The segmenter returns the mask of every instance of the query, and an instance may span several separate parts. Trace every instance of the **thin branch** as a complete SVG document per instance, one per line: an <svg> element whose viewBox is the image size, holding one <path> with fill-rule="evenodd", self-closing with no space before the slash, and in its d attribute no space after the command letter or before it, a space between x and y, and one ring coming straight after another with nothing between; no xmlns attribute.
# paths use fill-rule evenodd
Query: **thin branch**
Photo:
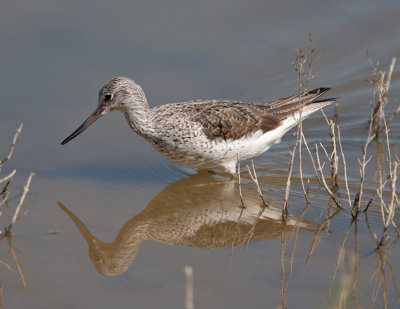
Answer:
<svg viewBox="0 0 400 309"><path fill-rule="evenodd" d="M184 269L186 280L186 291L185 308L188 309L194 309L193 294L194 289L193 286L193 267L191 266L185 266Z"/></svg>
<svg viewBox="0 0 400 309"><path fill-rule="evenodd" d="M336 276L337 271L339 267L342 255L344 251L344 247L349 233L351 227L355 221L353 218L352 220L346 231L343 241L338 253L337 260L334 271L329 288L327 297L329 297L330 294L332 289L334 280Z"/></svg>
<svg viewBox="0 0 400 309"><path fill-rule="evenodd" d="M2 160L0 160L0 166L2 165L12 157L16 143L17 143L18 137L20 134L22 130L23 124L21 123L18 128L14 136L10 150L9 154Z"/></svg>
<svg viewBox="0 0 400 309"><path fill-rule="evenodd" d="M340 130L339 126L337 126L338 140L339 147L341 154L343 164L344 178L346 190L348 201L349 207L352 213L351 205L351 201L350 192L348 184L347 167L346 161L341 141L341 137Z"/></svg>
<svg viewBox="0 0 400 309"><path fill-rule="evenodd" d="M248 165L246 165L247 168L249 172L251 178L256 185L258 193L263 203L264 207L269 207L265 200L261 189L259 184L253 160L251 162L252 168L252 172L250 169Z"/></svg>
<svg viewBox="0 0 400 309"><path fill-rule="evenodd" d="M3 296L3 288L1 284L0 285L0 308L3 309L4 309L3 300L2 302Z"/></svg>
<svg viewBox="0 0 400 309"><path fill-rule="evenodd" d="M16 171L16 169L14 169L10 174L1 179L0 180L0 184L7 181L11 180L14 175L15 175Z"/></svg>
<svg viewBox="0 0 400 309"><path fill-rule="evenodd" d="M7 236L8 246L9 244L9 250L11 254L18 271L20 279L21 279L23 286L25 290L29 290L28 289L22 270L22 268L19 262L15 253L15 250L12 244L11 240L11 236L9 233Z"/></svg>
<svg viewBox="0 0 400 309"><path fill-rule="evenodd" d="M343 209L340 202L338 201L336 197L330 189L326 182L323 171L323 167L321 165L319 157L318 147L316 144L315 146L316 160L318 168L317 170L318 170L320 178L325 189L337 206L339 208Z"/></svg>
<svg viewBox="0 0 400 309"><path fill-rule="evenodd" d="M23 204L25 200L27 193L28 193L31 182L32 179L35 174L32 172L31 172L28 178L26 185L24 186L24 190L22 194L18 204L12 217L10 223L8 230L8 232L10 232L12 228L13 225L17 220L18 215Z"/></svg>

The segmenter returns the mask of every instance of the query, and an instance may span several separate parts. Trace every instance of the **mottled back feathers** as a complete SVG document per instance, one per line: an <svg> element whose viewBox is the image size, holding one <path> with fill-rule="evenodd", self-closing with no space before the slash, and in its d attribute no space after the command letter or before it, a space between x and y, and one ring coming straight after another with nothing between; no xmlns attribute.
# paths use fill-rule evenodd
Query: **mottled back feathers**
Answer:
<svg viewBox="0 0 400 309"><path fill-rule="evenodd" d="M265 133L274 129L281 125L282 121L300 112L301 107L304 112L316 110L331 103L336 99L315 100L326 92L331 88L319 88L309 92L292 96L267 103L250 103L234 101L197 101L191 102L199 105L195 107L190 116L190 121L197 122L203 127L203 131L210 140L213 140L221 138L225 140L231 139L236 140L255 132L261 130Z"/></svg>

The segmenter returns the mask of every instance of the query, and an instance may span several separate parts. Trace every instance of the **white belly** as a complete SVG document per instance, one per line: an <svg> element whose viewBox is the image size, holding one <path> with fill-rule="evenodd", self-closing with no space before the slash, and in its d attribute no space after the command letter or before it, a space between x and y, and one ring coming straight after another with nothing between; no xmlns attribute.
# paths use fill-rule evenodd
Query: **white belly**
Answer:
<svg viewBox="0 0 400 309"><path fill-rule="evenodd" d="M227 140L221 139L209 140L205 134L200 129L195 132L184 132L180 131L179 134L172 134L169 136L163 135L158 140L148 140L157 150L174 163L186 167L204 169L223 169L233 174L236 174L236 167L238 160L243 161L258 156L266 151L273 145L280 142L282 136L290 129L297 124L298 119L291 117L285 121L282 125L275 129L265 133L260 130L236 140L231 139Z"/></svg>

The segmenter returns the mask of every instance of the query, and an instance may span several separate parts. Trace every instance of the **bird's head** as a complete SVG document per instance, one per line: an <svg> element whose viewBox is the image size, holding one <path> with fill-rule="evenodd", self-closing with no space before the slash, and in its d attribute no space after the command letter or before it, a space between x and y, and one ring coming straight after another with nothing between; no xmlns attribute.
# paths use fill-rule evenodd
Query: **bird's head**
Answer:
<svg viewBox="0 0 400 309"><path fill-rule="evenodd" d="M117 110L124 112L130 107L142 106L146 107L147 105L146 99L142 88L131 79L126 77L116 77L102 87L99 93L98 102L98 106L94 112L89 116L85 122L61 143L63 145L65 144L80 134L85 130L93 123L102 116L110 112Z"/></svg>

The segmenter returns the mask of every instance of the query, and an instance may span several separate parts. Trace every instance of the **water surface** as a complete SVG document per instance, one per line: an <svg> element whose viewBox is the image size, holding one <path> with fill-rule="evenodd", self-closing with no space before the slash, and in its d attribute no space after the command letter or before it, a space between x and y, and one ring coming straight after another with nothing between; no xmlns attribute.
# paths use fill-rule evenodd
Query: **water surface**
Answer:
<svg viewBox="0 0 400 309"><path fill-rule="evenodd" d="M355 262L358 267L356 279L357 298L362 307L371 307L374 282L369 280L379 262L373 235L381 236L382 228L379 205L375 205L350 230L331 296L327 297L339 250L351 221L350 211L336 213L328 196L315 180L312 165L303 147L303 173L310 181L311 202L306 210L296 158L289 201L290 220L284 225L278 214L282 208L290 156L289 150L296 141L292 131L279 143L254 161L266 203L276 211L256 219L263 204L243 164L243 195L246 208L242 209L237 183L220 174L197 175L196 171L175 166L160 155L145 141L130 130L121 114L113 113L98 121L83 134L64 146L59 145L96 107L98 90L115 75L129 76L142 86L151 106L194 99L233 99L245 101L264 102L297 93L299 80L292 66L298 48L308 49L308 29L312 29L314 45L321 56L314 66L319 75L310 82L309 88L332 86L329 96L341 98L337 116L349 170L349 183L353 197L359 182L358 160L367 132L372 87L367 82L372 76L366 53L386 71L392 57L399 57L400 4L396 1L364 1L324 3L309 0L298 4L279 1L206 1L196 2L170 1L57 2L51 1L5 1L0 14L1 68L0 157L8 152L12 137L21 121L24 127L13 156L3 169L1 177L14 168L18 171L10 187L11 204L15 205L30 170L36 173L24 207L30 212L13 227L13 245L24 254L18 256L29 290L24 290L15 268L5 249L1 251L0 257L12 266L11 272L0 264L4 308L95 307L184 308L186 283L183 267L190 264L194 271L194 303L196 308L259 308L280 307L284 298L287 308L336 307L340 295L347 295L346 307L356 306L351 287ZM320 142L328 147L330 143L329 130L321 113L314 113L304 124L304 133L310 145ZM110 256L122 254L123 267L117 268L115 260L88 253L93 244L116 243L121 245ZM399 106L400 74L396 64L389 94L392 99L386 110L389 115ZM371 161L367 171L365 203L375 189L375 161ZM282 271L281 254L284 247L284 279L288 278L294 241L297 247L293 255L293 271L285 295L281 291ZM397 116L391 123L393 154L399 149L400 123ZM322 230L320 242L306 264L318 228L330 214L335 217ZM396 244L391 248L389 260L397 279L400 250ZM390 272L385 267L389 303L398 304ZM382 293L379 289L375 307L384 307ZM376 158L378 144L370 144L369 153ZM328 117L334 117L334 106L324 109ZM296 239L292 234L300 217L301 223ZM2 226L9 220L3 208ZM60 209L57 202L67 208Z"/></svg>

